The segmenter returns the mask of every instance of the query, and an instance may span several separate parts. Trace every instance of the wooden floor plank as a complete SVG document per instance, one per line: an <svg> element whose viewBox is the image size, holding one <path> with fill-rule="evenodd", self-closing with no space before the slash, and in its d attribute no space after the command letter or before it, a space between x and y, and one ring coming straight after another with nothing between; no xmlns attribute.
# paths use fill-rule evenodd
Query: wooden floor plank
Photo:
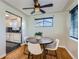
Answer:
<svg viewBox="0 0 79 59"><path fill-rule="evenodd" d="M28 49L27 49L27 46L23 46L18 48L18 49L12 52L9 53L8 55L4 58L3 59L28 59ZM54 51L49 51L49 54L46 55L46 57L47 59L72 59L72 57L69 54L65 48L60 48L60 47L57 50L56 52L57 52L56 56L53 56L55 54ZM34 58L33 59L40 59L40 56L41 56L41 59L43 59L43 54L40 55L40 56L33 56ZM56 57L56 56L58 56ZM15 57L15 58L14 57Z"/></svg>
<svg viewBox="0 0 79 59"><path fill-rule="evenodd" d="M57 52L60 54L56 54L61 58L59 59L73 59L71 57L65 48L58 48Z"/></svg>

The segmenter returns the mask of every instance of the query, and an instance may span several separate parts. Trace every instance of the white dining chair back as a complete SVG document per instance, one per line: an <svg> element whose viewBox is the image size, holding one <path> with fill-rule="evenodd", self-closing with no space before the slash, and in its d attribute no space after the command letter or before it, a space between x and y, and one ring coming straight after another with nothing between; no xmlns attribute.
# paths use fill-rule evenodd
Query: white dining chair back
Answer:
<svg viewBox="0 0 79 59"><path fill-rule="evenodd" d="M34 43L28 42L28 50L31 54L36 55L42 54L43 49L42 51L40 44L36 43Z"/></svg>
<svg viewBox="0 0 79 59"><path fill-rule="evenodd" d="M59 43L59 39L56 39L53 43L47 44L46 49L49 50L56 50L58 47Z"/></svg>

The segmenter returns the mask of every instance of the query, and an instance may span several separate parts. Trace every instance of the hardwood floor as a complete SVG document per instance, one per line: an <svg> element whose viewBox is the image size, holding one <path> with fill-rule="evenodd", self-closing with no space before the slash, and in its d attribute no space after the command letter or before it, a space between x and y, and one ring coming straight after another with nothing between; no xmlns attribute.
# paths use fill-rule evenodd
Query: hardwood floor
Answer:
<svg viewBox="0 0 79 59"><path fill-rule="evenodd" d="M17 49L13 51L6 55L8 56L5 57L1 59L28 59L28 53L27 46L25 45L23 46L22 46ZM58 56L54 56L55 52L53 51L48 51L48 54L46 56L47 59L72 59L72 58L66 50L65 48L61 48L59 47L56 52L58 53L56 55ZM33 56L33 59L40 59L41 56L41 59L43 59L43 54L38 56ZM30 57L30 59L31 59L31 58Z"/></svg>

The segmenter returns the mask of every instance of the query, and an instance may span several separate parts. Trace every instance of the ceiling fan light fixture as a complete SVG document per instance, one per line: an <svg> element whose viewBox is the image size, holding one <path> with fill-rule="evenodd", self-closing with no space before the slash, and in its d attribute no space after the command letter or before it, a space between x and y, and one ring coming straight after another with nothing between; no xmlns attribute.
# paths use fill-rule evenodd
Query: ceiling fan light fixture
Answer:
<svg viewBox="0 0 79 59"><path fill-rule="evenodd" d="M23 10L28 9L33 9L35 10L30 13L33 14L41 14L44 13L42 14L47 13L45 11L40 8L52 7L54 5L52 3L43 5L40 6L40 4L38 0L33 0L34 2L34 7L24 8L23 9Z"/></svg>
<svg viewBox="0 0 79 59"><path fill-rule="evenodd" d="M35 8L35 12L40 12L40 9L39 8Z"/></svg>
<svg viewBox="0 0 79 59"><path fill-rule="evenodd" d="M30 13L33 15L38 15L43 13L39 11L41 10L37 11L33 12L35 13Z"/></svg>

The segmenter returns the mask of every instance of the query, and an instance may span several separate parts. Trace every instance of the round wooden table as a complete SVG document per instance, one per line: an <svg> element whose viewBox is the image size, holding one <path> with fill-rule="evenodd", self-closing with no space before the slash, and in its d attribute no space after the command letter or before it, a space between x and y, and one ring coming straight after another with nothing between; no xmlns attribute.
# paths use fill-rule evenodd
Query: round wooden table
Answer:
<svg viewBox="0 0 79 59"><path fill-rule="evenodd" d="M45 44L49 44L53 42L54 40L50 38L46 37L44 37L40 39L36 39L33 37L31 38L27 38L26 42L30 42L36 44L34 43Z"/></svg>

